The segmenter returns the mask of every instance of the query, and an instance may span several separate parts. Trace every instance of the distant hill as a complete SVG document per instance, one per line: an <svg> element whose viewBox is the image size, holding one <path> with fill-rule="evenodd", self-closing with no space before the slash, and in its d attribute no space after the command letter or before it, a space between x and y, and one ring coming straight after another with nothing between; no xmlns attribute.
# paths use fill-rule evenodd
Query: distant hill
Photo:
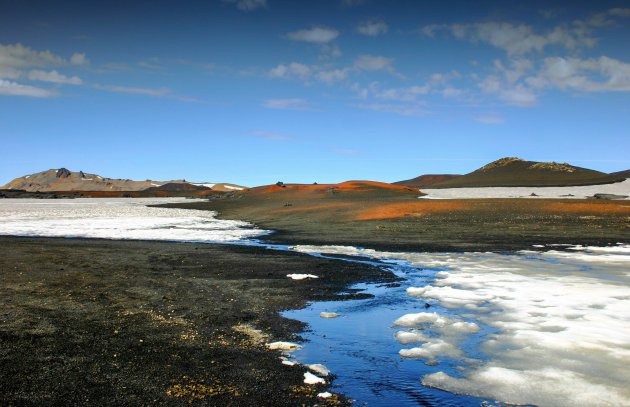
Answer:
<svg viewBox="0 0 630 407"><path fill-rule="evenodd" d="M461 176L462 175L456 174L425 174L412 179L395 182L392 184L406 186L414 188L423 188Z"/></svg>
<svg viewBox="0 0 630 407"><path fill-rule="evenodd" d="M630 168L629 170L615 172L608 174L612 176L619 177L630 178Z"/></svg>
<svg viewBox="0 0 630 407"><path fill-rule="evenodd" d="M431 188L489 187L548 186L571 186L604 184L622 181L624 177L604 173L571 165L566 163L528 161L518 158L506 157L488 164L468 174L431 185Z"/></svg>
<svg viewBox="0 0 630 407"><path fill-rule="evenodd" d="M209 190L220 191L241 190L246 188L237 185L221 183L213 184L197 184L188 182L184 180L158 181L149 180L141 181L136 181L128 179L116 179L108 178L95 174L85 173L81 171L76 172L63 168L59 168L19 177L8 183L0 189L21 190L29 192L78 191L102 191L106 192L125 191L129 192L150 190L154 191L179 192Z"/></svg>

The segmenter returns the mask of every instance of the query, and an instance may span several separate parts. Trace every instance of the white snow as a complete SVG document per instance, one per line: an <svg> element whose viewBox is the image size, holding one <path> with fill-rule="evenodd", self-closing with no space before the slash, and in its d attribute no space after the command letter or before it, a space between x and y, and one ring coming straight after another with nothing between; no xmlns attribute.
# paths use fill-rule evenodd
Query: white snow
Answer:
<svg viewBox="0 0 630 407"><path fill-rule="evenodd" d="M150 184L155 187L160 187L161 185L162 184L152 183Z"/></svg>
<svg viewBox="0 0 630 407"><path fill-rule="evenodd" d="M295 343L280 341L276 341L278 342L274 342L266 344L267 348L271 350L292 351L294 351L301 348L301 345Z"/></svg>
<svg viewBox="0 0 630 407"><path fill-rule="evenodd" d="M91 181L94 179L92 178L81 178L82 181Z"/></svg>
<svg viewBox="0 0 630 407"><path fill-rule="evenodd" d="M217 183L192 183L192 185L199 186L201 186L209 188L213 188L216 184Z"/></svg>
<svg viewBox="0 0 630 407"><path fill-rule="evenodd" d="M282 360L282 364L288 366L294 366L298 363L288 360Z"/></svg>
<svg viewBox="0 0 630 407"><path fill-rule="evenodd" d="M325 365L321 364L310 364L306 367L310 370L322 376L328 376L330 375L330 371Z"/></svg>
<svg viewBox="0 0 630 407"><path fill-rule="evenodd" d="M316 384L324 384L327 382L322 378L316 376L309 372L305 372L304 375L304 383L313 385Z"/></svg>
<svg viewBox="0 0 630 407"><path fill-rule="evenodd" d="M322 392L317 394L317 397L322 398L328 398L332 397L332 393L328 392Z"/></svg>
<svg viewBox="0 0 630 407"><path fill-rule="evenodd" d="M26 175L28 176L25 176L25 180L26 179L30 178L30 175Z"/></svg>
<svg viewBox="0 0 630 407"><path fill-rule="evenodd" d="M546 251L524 251L514 254L478 253L396 253L342 246L294 246L293 250L304 252L321 252L407 261L420 268L444 268L435 274L436 280L427 286L410 288L407 293L420 301L433 300L448 309L448 314L424 312L403 315L395 321L395 325L410 329L396 333L395 338L403 345L418 343L416 347L400 350L401 356L421 359L453 358L464 363L462 377L455 377L441 371L422 377L423 384L449 391L496 399L508 403L547 406L630 406L630 282L630 244L603 247L563 246L565 251L557 250L556 245ZM489 359L469 364L470 356L462 348L462 342L479 331L483 323L497 332L482 335L480 349ZM457 320L456 314L466 319Z"/></svg>
<svg viewBox="0 0 630 407"><path fill-rule="evenodd" d="M339 317L340 316L338 313L334 312L320 312L320 317L322 318L326 318L330 319Z"/></svg>
<svg viewBox="0 0 630 407"><path fill-rule="evenodd" d="M626 179L625 181L611 184L606 184L586 186L546 187L492 187L470 188L422 189L420 191L428 195L420 197L423 199L463 199L486 198L551 198L574 199L582 199L592 196L597 193L613 194L630 196L630 179ZM532 193L538 196L531 196Z"/></svg>
<svg viewBox="0 0 630 407"><path fill-rule="evenodd" d="M214 242L236 241L260 235L266 232L259 229L253 229L245 222L215 219L215 213L209 211L147 207L147 205L175 202L191 202L191 200L180 198L115 199L101 198L43 200L35 199L0 199L0 234L6 235L124 239Z"/></svg>
<svg viewBox="0 0 630 407"><path fill-rule="evenodd" d="M224 188L232 190L243 190L244 188L239 187L230 185L223 185Z"/></svg>
<svg viewBox="0 0 630 407"><path fill-rule="evenodd" d="M295 273L293 274L287 274L287 277L292 279L295 280L314 279L320 278L318 276L311 274L301 274Z"/></svg>

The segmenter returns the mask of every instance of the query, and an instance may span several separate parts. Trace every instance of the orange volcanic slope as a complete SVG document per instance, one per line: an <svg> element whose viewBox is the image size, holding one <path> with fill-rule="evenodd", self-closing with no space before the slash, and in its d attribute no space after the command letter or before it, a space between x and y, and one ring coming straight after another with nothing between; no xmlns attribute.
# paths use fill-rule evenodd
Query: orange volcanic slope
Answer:
<svg viewBox="0 0 630 407"><path fill-rule="evenodd" d="M335 184L295 184L269 185L252 188L248 191L252 194L269 194L279 192L295 192L307 194L314 193L345 192L368 192L387 191L409 193L418 194L417 189L385 183L373 181L357 181L353 180Z"/></svg>

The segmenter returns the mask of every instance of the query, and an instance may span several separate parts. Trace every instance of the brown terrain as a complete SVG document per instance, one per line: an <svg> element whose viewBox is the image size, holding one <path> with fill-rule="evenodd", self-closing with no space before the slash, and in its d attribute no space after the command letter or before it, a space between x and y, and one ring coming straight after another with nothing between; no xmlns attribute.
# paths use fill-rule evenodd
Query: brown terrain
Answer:
<svg viewBox="0 0 630 407"><path fill-rule="evenodd" d="M314 185L269 185L229 195L214 195L208 202L172 204L177 207L212 210L218 211L220 217L250 221L260 227L275 231L267 240L282 243L342 244L397 249L432 250L511 250L527 248L534 244L557 243L592 244L610 244L618 242L630 242L630 201L538 199L507 199L423 200L415 188L368 181L350 181L338 184Z"/></svg>

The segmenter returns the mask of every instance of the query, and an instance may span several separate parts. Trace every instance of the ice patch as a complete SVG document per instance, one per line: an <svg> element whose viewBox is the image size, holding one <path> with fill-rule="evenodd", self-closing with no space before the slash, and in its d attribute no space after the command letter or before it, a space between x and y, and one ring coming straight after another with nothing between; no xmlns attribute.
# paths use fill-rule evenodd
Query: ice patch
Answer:
<svg viewBox="0 0 630 407"><path fill-rule="evenodd" d="M400 356L406 358L420 358L433 359L440 356L457 357L461 356L462 352L459 348L448 342L440 339L432 339L419 347L408 349L403 349L399 351Z"/></svg>
<svg viewBox="0 0 630 407"><path fill-rule="evenodd" d="M320 317L323 318L336 318L340 316L338 313L332 312L320 312Z"/></svg>
<svg viewBox="0 0 630 407"><path fill-rule="evenodd" d="M317 394L317 397L326 399L332 397L332 393L328 392L322 392Z"/></svg>
<svg viewBox="0 0 630 407"><path fill-rule="evenodd" d="M606 378L599 379L600 383L587 380L579 374L570 370L562 370L551 368L542 368L534 370L516 370L500 367L484 367L463 378L456 378L440 372L424 376L421 382L426 386L447 389L452 392L480 397L490 397L511 404L532 404L540 406L570 407L581 406L601 406L618 407L630 405L630 401L626 391L619 391L605 384Z"/></svg>
<svg viewBox="0 0 630 407"><path fill-rule="evenodd" d="M430 340L430 338L420 332L412 331L414 332L398 331L395 335L396 340L401 344L406 345L411 343L426 342Z"/></svg>
<svg viewBox="0 0 630 407"><path fill-rule="evenodd" d="M312 385L317 384L324 384L326 383L325 379L316 376L309 372L305 372L304 375L304 383Z"/></svg>
<svg viewBox="0 0 630 407"><path fill-rule="evenodd" d="M266 345L268 349L273 350L289 351L294 351L301 348L301 345L295 343L280 341L276 341L278 342L273 342Z"/></svg>
<svg viewBox="0 0 630 407"><path fill-rule="evenodd" d="M287 277L292 279L295 280L314 279L320 278L318 276L311 274L287 274Z"/></svg>
<svg viewBox="0 0 630 407"><path fill-rule="evenodd" d="M306 367L310 370L322 376L328 376L330 375L330 371L325 365L321 364L310 364Z"/></svg>

